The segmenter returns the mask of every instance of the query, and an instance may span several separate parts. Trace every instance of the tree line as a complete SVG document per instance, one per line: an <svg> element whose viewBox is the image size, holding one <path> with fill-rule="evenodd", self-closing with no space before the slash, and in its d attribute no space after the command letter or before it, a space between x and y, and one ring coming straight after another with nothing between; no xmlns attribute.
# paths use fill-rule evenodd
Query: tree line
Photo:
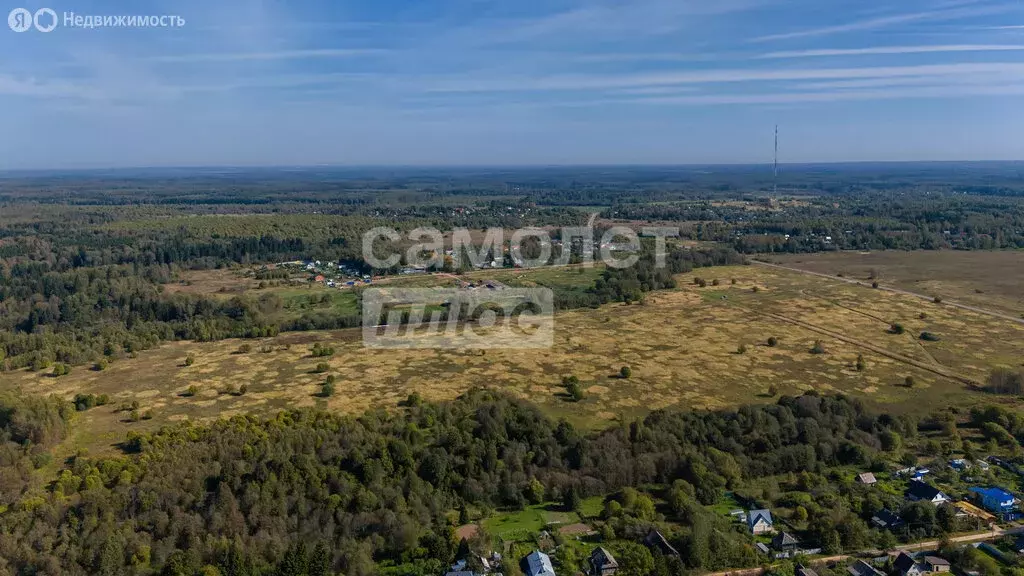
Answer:
<svg viewBox="0 0 1024 576"><path fill-rule="evenodd" d="M916 422L872 412L848 397L811 394L780 398L777 404L717 411L668 409L591 434L543 415L534 405L479 388L445 403L410 402L399 412L372 411L356 418L309 410L283 412L269 419L241 415L209 425L179 424L149 435L129 435L123 457L76 457L55 477L46 492L28 491L14 499L0 518L0 568L16 573L109 574L196 574L210 566L222 574L286 574L341 572L351 576L372 574L386 566L403 566L396 574L433 574L458 552L448 512L468 505L513 510L539 499L571 502L574 498L608 494L606 517L610 538L633 539L655 525L656 515L623 488L662 484L672 504L670 516L685 528L668 536L688 553L679 570L756 563L748 542L738 534L725 533L702 506L716 503L725 492L762 477L784 474L822 474L840 465L870 466L885 449L887 435L907 435ZM20 425L7 443L25 448L28 431L61 428L51 409L38 415L43 424ZM41 442L50 434L34 432Z"/></svg>

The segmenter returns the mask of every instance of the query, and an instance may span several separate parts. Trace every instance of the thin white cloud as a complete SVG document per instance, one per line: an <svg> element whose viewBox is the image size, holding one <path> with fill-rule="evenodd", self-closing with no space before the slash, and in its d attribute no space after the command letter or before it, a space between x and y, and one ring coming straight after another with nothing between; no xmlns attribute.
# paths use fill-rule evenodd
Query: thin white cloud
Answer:
<svg viewBox="0 0 1024 576"><path fill-rule="evenodd" d="M637 52L633 53L609 53L580 55L572 58L575 62L588 63L611 63L645 61L682 62L696 62L715 61L723 59L724 55L712 54L664 53L654 53Z"/></svg>
<svg viewBox="0 0 1024 576"><path fill-rule="evenodd" d="M377 49L309 49L305 50L286 50L270 52L222 53L203 53L159 56L150 58L151 61L169 63L258 61L287 60L313 58L342 58L382 54L388 51Z"/></svg>
<svg viewBox="0 0 1024 576"><path fill-rule="evenodd" d="M1024 29L1024 25L1008 25L1006 26L1002 26L988 27L985 29L992 30L1009 30Z"/></svg>
<svg viewBox="0 0 1024 576"><path fill-rule="evenodd" d="M1024 45L983 45L961 44L958 45L891 46L849 49L821 49L772 52L756 56L755 59L778 59L812 57L871 55L965 52L1008 51L1024 51Z"/></svg>
<svg viewBox="0 0 1024 576"><path fill-rule="evenodd" d="M934 20L945 20L994 14L1008 11L1020 5L994 5L982 7L943 9L879 17L855 21L850 23L791 32L760 36L749 40L753 42L763 42L821 36L849 32L871 30L912 22Z"/></svg>
<svg viewBox="0 0 1024 576"><path fill-rule="evenodd" d="M697 87L675 86L650 86L652 87L629 88L614 91L620 94L641 95L674 94L697 91Z"/></svg>
<svg viewBox="0 0 1024 576"><path fill-rule="evenodd" d="M877 88L905 86L927 86L949 81L947 77L925 76L908 76L906 77L876 78L802 83L792 86L793 89L806 90L823 90ZM1004 84L1011 80L1024 80L1024 74L1013 75L1005 73L997 74L968 74L957 76L956 81L958 85L997 85Z"/></svg>
<svg viewBox="0 0 1024 576"><path fill-rule="evenodd" d="M573 1L571 7L531 17L486 19L477 20L466 26L447 31L443 36L446 42L467 46L492 45L513 45L524 42L556 41L563 44L572 42L592 44L595 38L609 39L613 38L630 40L642 37L671 34L697 26L708 19L752 10L774 0L634 0L627 2L616 0Z"/></svg>
<svg viewBox="0 0 1024 576"><path fill-rule="evenodd" d="M646 104L691 105L762 104L778 104L896 99L941 98L952 98L968 96L1003 96L1024 94L1024 84L1013 84L1001 86L964 86L957 84L935 86L909 89L809 92L749 94L717 94L690 96L642 98L622 101L623 103Z"/></svg>
<svg viewBox="0 0 1024 576"><path fill-rule="evenodd" d="M34 78L19 78L7 75L0 75L0 95L63 98L89 98L95 96L94 92L78 84L61 81L45 81Z"/></svg>
<svg viewBox="0 0 1024 576"><path fill-rule="evenodd" d="M601 89L618 89L673 85L752 82L765 81L832 80L867 78L883 78L907 76L954 76L984 73L996 74L1005 73L1024 74L1024 63L966 63L901 66L764 70L736 69L641 74L635 75L570 75L496 80L474 79L430 83L429 79L423 79L423 89L427 91L457 93L535 91L563 91Z"/></svg>

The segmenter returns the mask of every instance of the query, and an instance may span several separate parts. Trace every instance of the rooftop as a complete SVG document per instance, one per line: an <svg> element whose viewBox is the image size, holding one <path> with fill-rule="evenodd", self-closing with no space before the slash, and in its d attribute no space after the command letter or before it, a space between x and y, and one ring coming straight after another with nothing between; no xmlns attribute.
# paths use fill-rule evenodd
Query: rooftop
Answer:
<svg viewBox="0 0 1024 576"><path fill-rule="evenodd" d="M916 498L926 500L932 500L943 493L937 488L922 481L914 480L909 483L907 491L907 495Z"/></svg>
<svg viewBox="0 0 1024 576"><path fill-rule="evenodd" d="M760 509L758 510L751 510L748 515L748 523L750 527L753 527L757 522L760 517L771 526L773 521L770 511L766 509Z"/></svg>
<svg viewBox="0 0 1024 576"><path fill-rule="evenodd" d="M1014 496L1009 492L1003 489L995 487L972 487L968 490L985 498L988 498L1002 500L1013 500Z"/></svg>

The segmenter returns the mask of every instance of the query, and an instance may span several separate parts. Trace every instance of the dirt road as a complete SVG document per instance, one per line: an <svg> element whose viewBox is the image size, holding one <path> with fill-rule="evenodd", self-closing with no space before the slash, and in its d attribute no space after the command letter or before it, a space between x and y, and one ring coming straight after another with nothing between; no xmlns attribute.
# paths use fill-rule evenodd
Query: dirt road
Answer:
<svg viewBox="0 0 1024 576"><path fill-rule="evenodd" d="M881 345L853 338L839 331L826 328L798 319L737 304L733 305L755 315L764 316L780 322L788 323L875 353L904 364L910 365L937 375L957 381L970 386L982 386L981 382L962 375L949 368L936 363L923 362L892 351Z"/></svg>
<svg viewBox="0 0 1024 576"><path fill-rule="evenodd" d="M844 278L832 275L810 271L798 268L773 264L756 260L751 260L752 264L784 270L845 282L851 284L870 287L870 284L854 279ZM1014 322L1024 324L1024 318L1017 317L977 307L944 300L942 305L958 308ZM901 294L933 302L933 297L896 288L879 285L878 289Z"/></svg>
<svg viewBox="0 0 1024 576"><path fill-rule="evenodd" d="M966 543L991 540L1007 535L1024 533L1024 526L1004 529L1000 528L984 533L967 535L950 538L952 543ZM924 550L935 550L939 544L938 539L916 543L899 546L887 553L893 557L901 552L914 552ZM874 551L863 551L857 554L836 555L814 559L810 564L817 564L846 561L854 558L874 555ZM729 570L709 573L703 576L754 576L763 573L762 567Z"/></svg>

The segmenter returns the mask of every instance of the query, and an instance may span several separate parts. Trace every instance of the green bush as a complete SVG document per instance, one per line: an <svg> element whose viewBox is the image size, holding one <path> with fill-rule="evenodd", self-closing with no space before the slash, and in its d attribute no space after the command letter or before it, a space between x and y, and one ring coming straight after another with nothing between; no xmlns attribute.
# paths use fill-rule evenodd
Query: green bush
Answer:
<svg viewBox="0 0 1024 576"><path fill-rule="evenodd" d="M315 343L311 350L311 355L314 357L327 357L332 356L335 352L334 348L325 346L319 343Z"/></svg>
<svg viewBox="0 0 1024 576"><path fill-rule="evenodd" d="M322 385L321 396L326 398L334 395L335 391L335 386L333 382L324 381L326 382Z"/></svg>
<svg viewBox="0 0 1024 576"><path fill-rule="evenodd" d="M585 394L579 381L574 375L563 379L567 394L569 395L572 400L578 402L584 399Z"/></svg>

